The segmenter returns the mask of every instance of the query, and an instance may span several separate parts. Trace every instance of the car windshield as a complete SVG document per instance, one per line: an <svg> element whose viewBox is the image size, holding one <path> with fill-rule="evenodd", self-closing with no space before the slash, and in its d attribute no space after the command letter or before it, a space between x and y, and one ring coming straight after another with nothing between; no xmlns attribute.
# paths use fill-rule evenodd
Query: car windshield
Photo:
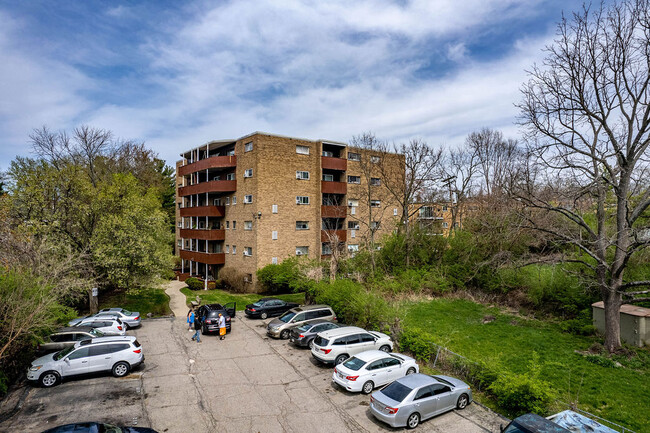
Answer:
<svg viewBox="0 0 650 433"><path fill-rule="evenodd" d="M104 333L95 328L94 328L90 330L90 334L91 334L97 337L103 337L104 335Z"/></svg>
<svg viewBox="0 0 650 433"><path fill-rule="evenodd" d="M358 371L359 369L365 365L365 361L363 361L355 357L353 357L347 361L343 364L343 366L349 369L354 371Z"/></svg>
<svg viewBox="0 0 650 433"><path fill-rule="evenodd" d="M393 400L398 402L402 402L405 398L412 390L412 389L405 386L398 382L393 382L385 388L381 390L381 394L382 393Z"/></svg>
<svg viewBox="0 0 650 433"><path fill-rule="evenodd" d="M123 309L122 308L121 313L127 316L129 316L133 313L125 309Z"/></svg>
<svg viewBox="0 0 650 433"><path fill-rule="evenodd" d="M295 312L289 311L279 317L279 320L285 323L288 323L296 314Z"/></svg>
<svg viewBox="0 0 650 433"><path fill-rule="evenodd" d="M297 330L301 332L306 332L310 330L312 326L314 326L313 324L309 324L309 323L298 327Z"/></svg>
<svg viewBox="0 0 650 433"><path fill-rule="evenodd" d="M74 350L74 346L71 346L58 352L53 356L53 359L58 361L59 360L66 356L71 352Z"/></svg>
<svg viewBox="0 0 650 433"><path fill-rule="evenodd" d="M523 430L522 430L515 425L513 424L509 426L502 432L505 433L527 433Z"/></svg>
<svg viewBox="0 0 650 433"><path fill-rule="evenodd" d="M265 301L258 301L254 303L253 302L252 307L259 307L257 308L264 306Z"/></svg>

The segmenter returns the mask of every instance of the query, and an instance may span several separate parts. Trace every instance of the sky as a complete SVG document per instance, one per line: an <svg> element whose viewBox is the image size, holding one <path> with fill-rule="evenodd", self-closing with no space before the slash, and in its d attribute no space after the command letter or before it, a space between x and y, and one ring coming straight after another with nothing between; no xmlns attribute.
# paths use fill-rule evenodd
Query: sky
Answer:
<svg viewBox="0 0 650 433"><path fill-rule="evenodd" d="M6 170L15 156L31 156L30 132L42 126L66 131L83 124L112 131L116 137L143 141L172 167L181 152L211 140L236 138L258 131L304 138L349 142L353 136L370 131L381 139L398 143L414 138L425 139L431 146L460 146L469 132L485 127L499 129L508 137L519 138L517 103L527 70L544 59L543 47L552 43L559 19L580 9L583 2L571 0L449 0L263 1L259 0L209 1L11 1L0 0L0 170Z"/></svg>

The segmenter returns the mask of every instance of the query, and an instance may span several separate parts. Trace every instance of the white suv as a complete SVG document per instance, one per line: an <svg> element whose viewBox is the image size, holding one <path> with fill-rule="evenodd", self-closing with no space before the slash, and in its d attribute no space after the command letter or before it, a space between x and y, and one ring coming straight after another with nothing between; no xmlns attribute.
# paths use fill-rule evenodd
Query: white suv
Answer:
<svg viewBox="0 0 650 433"><path fill-rule="evenodd" d="M27 379L31 381L37 381L44 387L50 387L56 385L65 377L104 371L111 371L114 376L119 377L125 376L135 367L144 361L141 344L132 336L114 336L95 338L81 341L72 346L60 351L43 356L33 361L27 372Z"/></svg>
<svg viewBox="0 0 650 433"><path fill-rule="evenodd" d="M382 333L371 331L367 331L358 327L344 327L322 332L315 337L312 347L312 354L315 359L324 363L333 363L338 365L346 360L351 356L363 352L377 349L385 352L389 352L393 349L393 344L388 335Z"/></svg>

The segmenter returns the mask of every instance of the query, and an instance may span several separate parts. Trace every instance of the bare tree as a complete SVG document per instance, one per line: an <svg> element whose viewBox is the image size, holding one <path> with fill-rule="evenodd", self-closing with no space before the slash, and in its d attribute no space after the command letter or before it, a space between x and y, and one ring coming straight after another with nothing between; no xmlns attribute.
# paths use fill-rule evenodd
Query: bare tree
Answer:
<svg viewBox="0 0 650 433"><path fill-rule="evenodd" d="M482 177L481 192L488 196L491 196L498 193L504 193L510 184L517 171L521 154L516 140L510 139L504 139L503 134L499 131L488 128L482 128L481 130L470 133L466 140L466 145L470 154L475 155L477 162L477 171Z"/></svg>
<svg viewBox="0 0 650 433"><path fill-rule="evenodd" d="M522 124L527 127L527 138L537 163L544 167L549 177L562 180L564 184L563 197L557 195L561 189L531 187L521 193L520 198L531 208L559 215L568 222L570 229L535 228L549 232L557 239L576 248L581 253L573 259L589 270L604 302L606 327L605 346L611 353L620 347L620 307L624 299L633 302L650 299L650 281L633 281L626 278L626 270L632 257L649 246L647 211L650 204L650 191L646 180L649 174L650 114L649 70L650 46L650 10L648 0L625 0L607 7L601 6L592 10L588 7L559 23L555 43L546 48L546 58L541 66L534 66L529 73L529 81L522 87L523 99L519 105Z"/></svg>
<svg viewBox="0 0 650 433"><path fill-rule="evenodd" d="M457 227L462 225L467 200L470 195L475 184L479 165L479 160L475 151L469 145L464 148L461 147L449 149L444 156L440 169L440 183L447 191L452 220L449 235L453 234Z"/></svg>
<svg viewBox="0 0 650 433"><path fill-rule="evenodd" d="M428 146L426 142L420 139L412 139L407 143L393 144L392 149L396 154L403 155L404 164L396 164L385 157L380 160L378 166L381 176L381 182L401 207L402 212L399 230L403 230L406 238L406 266L410 265L410 244L409 240L410 228L410 219L417 210L412 205L416 197L424 195L439 176L439 165L443 154L441 149L435 150Z"/></svg>

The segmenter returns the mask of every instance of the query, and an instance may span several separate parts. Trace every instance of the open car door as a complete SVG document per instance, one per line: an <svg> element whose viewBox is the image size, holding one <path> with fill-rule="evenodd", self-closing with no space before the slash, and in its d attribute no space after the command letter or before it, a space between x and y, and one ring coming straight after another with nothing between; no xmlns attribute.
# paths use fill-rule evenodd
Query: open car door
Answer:
<svg viewBox="0 0 650 433"><path fill-rule="evenodd" d="M227 314L232 318L234 318L236 314L236 302L230 302L232 303L228 303L223 306Z"/></svg>

